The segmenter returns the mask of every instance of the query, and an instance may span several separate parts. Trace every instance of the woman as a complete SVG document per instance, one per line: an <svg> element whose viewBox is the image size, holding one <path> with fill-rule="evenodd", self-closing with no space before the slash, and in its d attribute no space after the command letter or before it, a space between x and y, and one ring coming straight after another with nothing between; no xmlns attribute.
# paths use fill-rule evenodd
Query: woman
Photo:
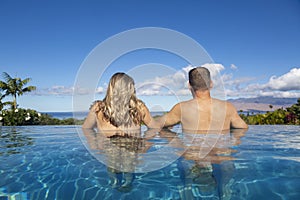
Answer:
<svg viewBox="0 0 300 200"><path fill-rule="evenodd" d="M99 131L105 131L108 137L109 136L117 134L122 134L139 129L142 123L149 127L155 127L154 122L152 118L148 109L143 102L136 97L134 83L133 79L125 73L115 73L111 78L108 86L106 95L103 101L97 101L91 106L90 111L82 127L83 128L93 128L97 127Z"/></svg>

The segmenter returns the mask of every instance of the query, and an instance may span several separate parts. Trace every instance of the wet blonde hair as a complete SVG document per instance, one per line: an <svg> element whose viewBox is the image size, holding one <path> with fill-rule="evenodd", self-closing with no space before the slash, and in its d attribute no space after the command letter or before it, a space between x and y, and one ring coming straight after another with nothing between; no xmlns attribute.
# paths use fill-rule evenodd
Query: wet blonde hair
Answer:
<svg viewBox="0 0 300 200"><path fill-rule="evenodd" d="M117 127L122 126L129 127L133 125L140 125L142 120L141 106L145 104L141 100L137 99L135 89L134 82L131 77L124 73L115 73L111 78L108 86L106 95L102 102L98 102L99 107L98 112L101 111L103 114L104 118L108 121L113 125Z"/></svg>

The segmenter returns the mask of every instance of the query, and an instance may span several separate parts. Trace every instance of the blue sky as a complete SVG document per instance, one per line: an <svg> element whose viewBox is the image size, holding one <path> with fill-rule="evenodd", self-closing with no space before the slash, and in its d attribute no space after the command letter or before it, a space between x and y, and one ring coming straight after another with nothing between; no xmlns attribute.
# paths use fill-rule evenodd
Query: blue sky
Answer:
<svg viewBox="0 0 300 200"><path fill-rule="evenodd" d="M83 62L93 49L102 42L115 35L131 29L147 27L159 27L173 30L186 35L200 44L210 56L216 64L209 64L211 68L218 69L223 82L224 90L227 98L266 96L289 97L300 97L300 1L292 0L284 0L218 1L214 0L198 1L120 1L82 1L30 1L0 0L0 72L7 72L12 76L17 76L23 78L32 77L31 85L37 86L37 91L20 97L18 102L21 107L31 108L41 111L73 111L72 97L73 87L78 72ZM147 74L147 78L160 83L187 94L184 77L190 65L186 61L166 52L148 49L124 55L109 66L103 75L99 77L98 92L94 98L103 98L105 87L111 75L118 71L129 72L136 67L151 63L157 63L166 66L160 73L158 64L150 78L151 70ZM153 86L146 86L139 89L137 94L152 109L163 109L167 110L179 100L173 95L167 95ZM144 83L137 74L135 78L138 87ZM168 78L178 82L167 82ZM85 105L81 109L88 109L89 105ZM182 77L179 80L173 77Z"/></svg>

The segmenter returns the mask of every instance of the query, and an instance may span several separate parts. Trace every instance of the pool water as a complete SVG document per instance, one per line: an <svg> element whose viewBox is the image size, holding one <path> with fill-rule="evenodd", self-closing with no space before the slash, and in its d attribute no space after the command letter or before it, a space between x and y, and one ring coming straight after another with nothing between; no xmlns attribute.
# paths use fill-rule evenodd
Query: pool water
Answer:
<svg viewBox="0 0 300 200"><path fill-rule="evenodd" d="M300 126L251 126L247 132L238 131L226 134L196 135L176 133L167 130L160 133L143 134L144 138L125 138L115 137L107 139L93 133L84 134L77 128L73 126L28 126L24 127L0 127L0 200L13 199L60 199L64 200L79 199L97 199L101 200L112 199L237 199L300 199Z"/></svg>

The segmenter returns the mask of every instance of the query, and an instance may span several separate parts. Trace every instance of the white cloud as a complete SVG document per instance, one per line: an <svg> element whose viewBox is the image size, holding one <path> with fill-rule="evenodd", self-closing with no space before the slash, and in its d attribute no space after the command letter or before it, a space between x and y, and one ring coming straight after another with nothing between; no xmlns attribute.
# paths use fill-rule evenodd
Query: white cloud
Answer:
<svg viewBox="0 0 300 200"><path fill-rule="evenodd" d="M220 76L220 72L224 70L226 68L221 64L212 63L208 63L201 66L204 67L208 69L209 69L211 76L212 79L216 79Z"/></svg>
<svg viewBox="0 0 300 200"><path fill-rule="evenodd" d="M268 82L263 84L253 83L256 79L250 78L232 79L228 78L227 83L225 84L227 96L232 97L250 97L267 96L271 96L281 98L300 98L300 68L293 68L287 73L277 77L272 75ZM244 83L244 87L240 86Z"/></svg>
<svg viewBox="0 0 300 200"><path fill-rule="evenodd" d="M287 73L283 75L278 77L274 76L271 77L269 81L265 86L266 87L270 88L270 89L283 91L296 90L300 90L300 68L293 68Z"/></svg>
<svg viewBox="0 0 300 200"><path fill-rule="evenodd" d="M227 96L227 98L252 97L265 96L269 96L287 98L300 98L300 68L294 68L285 74L277 77L272 75L268 82L259 84L257 78L258 77L242 77L234 78L233 73L226 73L225 68L222 64L209 63L202 66L209 69L214 83L212 94L217 94L223 96ZM156 77L143 83L139 83L140 88L138 88L138 95L173 95L175 94L181 96L191 95L191 94L187 86L188 78L188 72L194 67L190 66L187 66L168 76ZM235 68L233 64L229 68Z"/></svg>
<svg viewBox="0 0 300 200"><path fill-rule="evenodd" d="M188 72L194 67L190 65L188 66L183 68L170 75L160 77L156 77L151 80L148 80L142 83L138 83L136 87L137 87L137 94L140 95L174 95L174 94L182 96L191 95L191 94L188 88ZM224 70L226 68L222 65L220 64L208 63L210 64L205 64L202 66L208 68L211 74L211 76L215 84L218 85L222 84L222 78L220 75L220 71Z"/></svg>
<svg viewBox="0 0 300 200"><path fill-rule="evenodd" d="M280 76L271 76L268 82L260 84L254 82L258 79L255 77L244 77L234 78L233 73L226 73L225 68L222 64L209 63L202 65L210 70L214 85L212 93L213 95L217 94L223 96L223 95L228 97L226 98L252 97L263 96L268 96L290 98L300 98L300 68L293 68L288 72ZM188 88L188 73L194 66L186 66L170 75L162 76L157 76L150 80L147 80L141 83L137 83L136 86L137 95L153 96L154 95L166 95L170 96L174 95L183 96L189 96L191 94ZM78 95L92 94L96 93L101 94L106 92L107 84L96 88L96 90L88 88L75 88L72 86L61 86L57 85L50 88L38 89L29 95L36 95L45 96L49 95L58 96L72 96L74 92Z"/></svg>
<svg viewBox="0 0 300 200"><path fill-rule="evenodd" d="M188 74L189 71L194 68L192 65L188 65L187 67L183 67L182 70L182 72L183 70L185 74Z"/></svg>
<svg viewBox="0 0 300 200"><path fill-rule="evenodd" d="M178 96L186 96L191 95L191 93L189 89L182 89L178 90L173 93L170 92L170 95L172 95L176 94Z"/></svg>
<svg viewBox="0 0 300 200"><path fill-rule="evenodd" d="M300 96L300 92L283 91L260 91L259 96L272 96L278 98L299 98Z"/></svg>
<svg viewBox="0 0 300 200"><path fill-rule="evenodd" d="M172 74L165 76L157 76L150 80L147 80L141 83L137 83L136 86L137 95L144 95L148 96L157 95L174 95L174 94L183 96L187 95L191 95L191 94L188 88L188 72L194 67L190 65L179 70ZM74 88L73 86L67 87L69 86L62 86L59 85L48 88L40 88L32 94L35 95L48 96L46 95L63 96L70 96L74 94L79 95L91 94L92 93L101 94L106 92L105 89L108 86L99 86L94 90L90 88ZM215 79L218 84L221 83L220 71L224 70L226 68L220 64L209 63L202 66L209 69L211 73L212 79Z"/></svg>
<svg viewBox="0 0 300 200"><path fill-rule="evenodd" d="M151 88L147 88L143 90L138 90L137 93L137 95L142 95L147 96L158 95L160 92L157 90L152 90Z"/></svg>
<svg viewBox="0 0 300 200"><path fill-rule="evenodd" d="M74 93L78 95L82 95L94 93L100 94L104 92L104 88L102 87L97 87L95 91L91 89L85 88L75 88L72 86L63 86L58 85L48 88L37 88L37 90L30 93L31 95L46 96L72 96Z"/></svg>
<svg viewBox="0 0 300 200"><path fill-rule="evenodd" d="M40 92L41 94L48 95L61 95L63 96L73 94L74 90L74 87L58 86L53 86L53 87L45 89L39 90L37 91Z"/></svg>
<svg viewBox="0 0 300 200"><path fill-rule="evenodd" d="M149 82L142 84L138 84L136 87L136 91L137 95L143 95L147 96L158 95L160 92L160 90L162 86L157 84L154 82Z"/></svg>
<svg viewBox="0 0 300 200"><path fill-rule="evenodd" d="M104 87L98 87L96 90L97 95L98 94L100 94L104 93L104 89L105 91Z"/></svg>
<svg viewBox="0 0 300 200"><path fill-rule="evenodd" d="M188 66L181 69L170 75L153 77L153 79L144 81L144 82L136 84L137 92L138 95L170 95L175 93L180 90L188 90L187 88L188 72L191 68L192 70L192 66Z"/></svg>
<svg viewBox="0 0 300 200"><path fill-rule="evenodd" d="M235 70L239 69L238 68L236 65L232 64L230 65L230 69Z"/></svg>

